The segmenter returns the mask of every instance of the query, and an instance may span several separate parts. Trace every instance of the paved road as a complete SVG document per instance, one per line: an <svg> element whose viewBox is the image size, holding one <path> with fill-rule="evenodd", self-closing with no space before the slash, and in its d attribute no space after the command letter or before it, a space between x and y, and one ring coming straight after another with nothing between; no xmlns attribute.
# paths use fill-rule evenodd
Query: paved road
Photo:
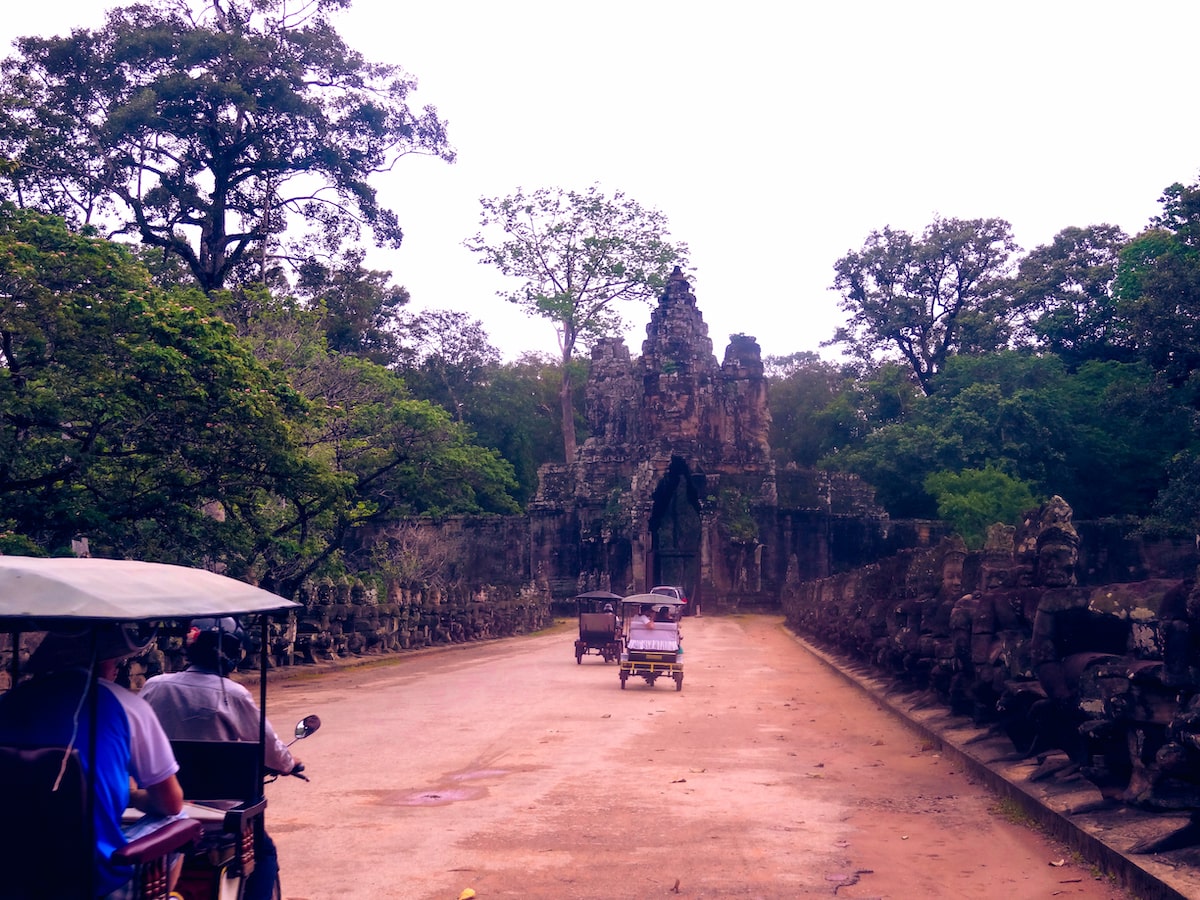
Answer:
<svg viewBox="0 0 1200 900"><path fill-rule="evenodd" d="M869 699L804 650L773 616L685 619L686 679L681 693L664 680L652 688L639 680L620 690L615 666L591 655L576 665L571 630L391 658L385 664L284 679L271 684L270 718L282 730L306 712L322 716L323 730L295 748L308 766L311 784L286 778L268 787L268 823L280 849L285 900L372 898L454 900L468 887L482 900L494 898L796 897L881 898L1121 898L1125 896L1049 840L997 812L995 799Z"/></svg>

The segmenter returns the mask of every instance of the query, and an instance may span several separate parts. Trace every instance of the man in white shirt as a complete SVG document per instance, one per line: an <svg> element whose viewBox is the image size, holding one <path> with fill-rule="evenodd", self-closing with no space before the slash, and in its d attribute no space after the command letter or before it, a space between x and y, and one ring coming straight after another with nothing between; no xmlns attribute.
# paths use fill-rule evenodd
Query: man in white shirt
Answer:
<svg viewBox="0 0 1200 900"><path fill-rule="evenodd" d="M243 656L244 635L236 620L226 617L219 619L198 619L193 622L185 646L189 664L184 671L156 676L147 681L139 694L154 710L168 736L175 740L259 741L260 711L250 692L242 685L228 678ZM247 880L245 899L271 898L279 870L276 848L264 829L258 828L255 842L255 870ZM284 774L292 772L300 763L278 737L271 724L267 721L265 739L265 763L267 768Z"/></svg>

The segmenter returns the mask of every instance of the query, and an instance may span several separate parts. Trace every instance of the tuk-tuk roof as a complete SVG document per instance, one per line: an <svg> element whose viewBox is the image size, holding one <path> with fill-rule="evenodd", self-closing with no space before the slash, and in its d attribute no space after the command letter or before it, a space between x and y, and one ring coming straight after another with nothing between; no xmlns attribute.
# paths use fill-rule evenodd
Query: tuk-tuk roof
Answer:
<svg viewBox="0 0 1200 900"><path fill-rule="evenodd" d="M42 558L0 555L0 622L10 628L19 623L26 630L44 630L33 627L35 622L88 621L102 620L122 621L174 619L280 611L301 605L257 587L210 571L182 566L139 561L86 558Z"/></svg>
<svg viewBox="0 0 1200 900"><path fill-rule="evenodd" d="M622 598L622 604L627 605L680 606L686 605L685 602L673 597L667 595L647 593L641 593Z"/></svg>
<svg viewBox="0 0 1200 900"><path fill-rule="evenodd" d="M595 590L576 595L573 599L578 600L594 600L619 601L623 599L620 595L608 591L598 590Z"/></svg>

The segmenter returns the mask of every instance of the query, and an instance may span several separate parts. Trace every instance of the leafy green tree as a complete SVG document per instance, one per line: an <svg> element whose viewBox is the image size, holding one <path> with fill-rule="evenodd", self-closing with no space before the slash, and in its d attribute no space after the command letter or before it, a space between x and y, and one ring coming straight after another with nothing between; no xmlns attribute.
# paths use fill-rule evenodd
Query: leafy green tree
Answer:
<svg viewBox="0 0 1200 900"><path fill-rule="evenodd" d="M398 246L403 235L394 212L380 204L370 178L391 168L404 154L421 153L452 160L443 123L432 106L415 112L408 103L416 81L396 66L372 63L347 47L330 22L330 13L347 5L349 0L318 0L293 7L281 0L153 0L111 10L102 29L76 29L67 37L20 39L17 54L0 64L0 156L16 164L3 167L7 196L18 204L56 213L75 223L104 223L185 262L199 288L207 292L233 281L271 281L268 272L281 256L297 261L335 251L368 230L381 245ZM285 230L293 240L281 245Z"/></svg>
<svg viewBox="0 0 1200 900"><path fill-rule="evenodd" d="M1058 357L1008 351L996 354L952 357L938 377L933 394L921 399L903 419L872 430L860 443L831 455L823 463L857 473L874 486L881 503L896 517L933 517L937 514L935 498L924 488L929 474L994 468L1030 485L1035 494L1068 496L1079 518L1146 513L1166 481L1169 461L1193 443L1187 396L1157 381L1147 365L1091 361L1072 373ZM1104 472L1103 490L1097 490L1096 472Z"/></svg>
<svg viewBox="0 0 1200 900"><path fill-rule="evenodd" d="M1037 501L1028 484L1014 478L997 468L989 466L983 469L966 469L959 472L935 472L925 478L925 489L936 499L939 518L948 523L964 540L969 549L978 549L983 546L988 527L996 523L1018 523L1023 512L1037 505Z"/></svg>
<svg viewBox="0 0 1200 900"><path fill-rule="evenodd" d="M1176 456L1170 462L1168 483L1156 497L1151 511L1142 524L1142 530L1147 533L1189 537L1200 535L1200 448L1190 447Z"/></svg>
<svg viewBox="0 0 1200 900"><path fill-rule="evenodd" d="M1128 359L1113 291L1121 250L1129 239L1120 228L1110 225L1097 225L1084 228L1067 228L1059 232L1050 244L1037 247L1021 260L1012 287L1014 305L1020 312L1020 337L1034 346L1048 349L1074 366L1091 359Z"/></svg>
<svg viewBox="0 0 1200 900"><path fill-rule="evenodd" d="M514 495L522 505L527 504L537 491L539 466L560 459L563 444L558 395L561 378L559 365L552 358L528 352L515 361L491 367L471 393L471 398L464 406L466 420L481 445L494 448L514 467L518 485ZM583 365L577 360L572 362L573 406L582 407L585 384Z"/></svg>
<svg viewBox="0 0 1200 900"><path fill-rule="evenodd" d="M330 267L312 258L301 265L294 292L312 307L321 309L328 349L332 352L355 355L384 366L395 365L406 355L403 345L405 334L400 322L401 311L410 301L409 291L391 283L391 273L363 268L364 253L359 247L345 252L338 265Z"/></svg>
<svg viewBox="0 0 1200 900"><path fill-rule="evenodd" d="M518 509L508 492L515 487L511 469L498 454L474 443L469 429L454 421L447 411L435 404L408 396L402 377L366 361L334 356L326 385L331 386L334 379L344 393L339 393L339 403L329 405L314 449L330 455L335 470L353 474L358 503L370 505L372 521L417 515L442 515L454 513L513 513Z"/></svg>
<svg viewBox="0 0 1200 900"><path fill-rule="evenodd" d="M910 370L901 364L829 363L809 351L782 357L769 357L765 362L765 370L770 381L770 402L772 419L771 442L778 465L793 463L806 468L819 467L824 459L859 446L868 435L878 428L904 420L921 396Z"/></svg>
<svg viewBox="0 0 1200 900"><path fill-rule="evenodd" d="M0 519L16 523L20 532L49 551L62 550L77 536L86 536L97 553L196 563L203 558L226 559L225 549L254 539L240 532L239 510L268 505L268 495L326 498L332 487L297 445L292 427L309 413L304 399L257 361L197 291L169 294L159 291L124 247L70 232L58 218L0 206Z"/></svg>
<svg viewBox="0 0 1200 900"><path fill-rule="evenodd" d="M656 210L647 209L618 191L609 198L594 185L582 192L543 188L527 194L521 190L505 198L482 199L481 231L465 243L484 263L495 266L503 275L521 280L520 286L497 294L532 314L552 321L558 331L562 366L559 396L565 460L573 461L577 444L571 366L578 345L617 332L621 323L619 304L626 301L652 301L660 294L673 267L686 265L687 246L682 243L670 243L666 217Z"/></svg>
<svg viewBox="0 0 1200 900"><path fill-rule="evenodd" d="M858 383L845 367L822 361L814 352L804 352L785 357L768 357L764 365L770 383L771 443L778 465L791 463L807 468L815 467L819 460L843 447L852 446L861 440L868 428L864 412L861 407Z"/></svg>
<svg viewBox="0 0 1200 900"><path fill-rule="evenodd" d="M356 356L332 351L327 344L325 312L291 298L275 299L262 288L235 291L249 296L240 302L257 310L245 324L245 338L261 361L280 370L311 405L313 413L296 427L296 437L310 460L321 466L340 487L341 495L330 502L293 502L263 512L266 517L255 523L255 533L288 535L292 542L262 542L253 552L283 592L293 590L305 577L337 565L347 551L358 547L356 535L405 517L428 515L513 513L519 508L512 496L517 487L511 466L496 452L475 440L466 425L456 422L439 405L412 396L401 373Z"/></svg>
<svg viewBox="0 0 1200 900"><path fill-rule="evenodd" d="M1114 290L1132 349L1172 385L1184 385L1200 367L1200 185L1186 186L1175 184L1165 190L1161 200L1163 212L1151 222L1151 227L1128 242L1122 251Z"/></svg>
<svg viewBox="0 0 1200 900"><path fill-rule="evenodd" d="M408 384L416 396L431 400L448 410L457 421L462 421L477 389L491 371L500 365L500 353L492 344L480 321L470 319L466 314L451 310L426 310L412 317L405 327L409 338L416 346L416 362L402 371Z"/></svg>
<svg viewBox="0 0 1200 900"><path fill-rule="evenodd" d="M849 314L848 324L838 329L828 344L846 344L858 358L871 362L880 353L895 351L906 361L927 394L946 359L954 353L988 351L1004 347L1009 339L1005 292L1010 259L1017 249L1008 223L1000 219L937 219L917 238L903 231L886 228L871 233L861 250L848 253L836 262L834 288L842 293L841 308Z"/></svg>
<svg viewBox="0 0 1200 900"><path fill-rule="evenodd" d="M57 553L86 537L94 553L194 564L221 562L230 573L260 582L288 597L306 575L338 568L359 530L404 516L516 511L512 468L498 453L481 446L439 406L410 397L399 374L365 360L327 349L323 313L290 299L277 301L261 286L215 293L214 300L257 310L238 335L198 290L162 292L123 246L69 231L59 218L0 206L0 539L4 546L34 546Z"/></svg>

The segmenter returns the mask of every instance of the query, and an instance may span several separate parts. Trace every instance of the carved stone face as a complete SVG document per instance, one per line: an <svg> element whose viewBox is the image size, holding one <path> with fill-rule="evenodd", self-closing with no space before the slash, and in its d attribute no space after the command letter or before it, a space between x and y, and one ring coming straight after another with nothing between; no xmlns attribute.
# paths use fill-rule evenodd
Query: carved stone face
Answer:
<svg viewBox="0 0 1200 900"><path fill-rule="evenodd" d="M980 578L982 589L986 591L998 589L1007 585L1010 581L1011 565L1001 565L996 561L986 561L981 565Z"/></svg>
<svg viewBox="0 0 1200 900"><path fill-rule="evenodd" d="M949 553L943 558L941 576L941 588L943 593L950 596L958 596L961 592L965 554Z"/></svg>
<svg viewBox="0 0 1200 900"><path fill-rule="evenodd" d="M1075 568L1077 561L1077 548L1071 544L1055 542L1043 545L1039 551L1037 561L1038 582L1045 587L1063 587L1075 584Z"/></svg>

